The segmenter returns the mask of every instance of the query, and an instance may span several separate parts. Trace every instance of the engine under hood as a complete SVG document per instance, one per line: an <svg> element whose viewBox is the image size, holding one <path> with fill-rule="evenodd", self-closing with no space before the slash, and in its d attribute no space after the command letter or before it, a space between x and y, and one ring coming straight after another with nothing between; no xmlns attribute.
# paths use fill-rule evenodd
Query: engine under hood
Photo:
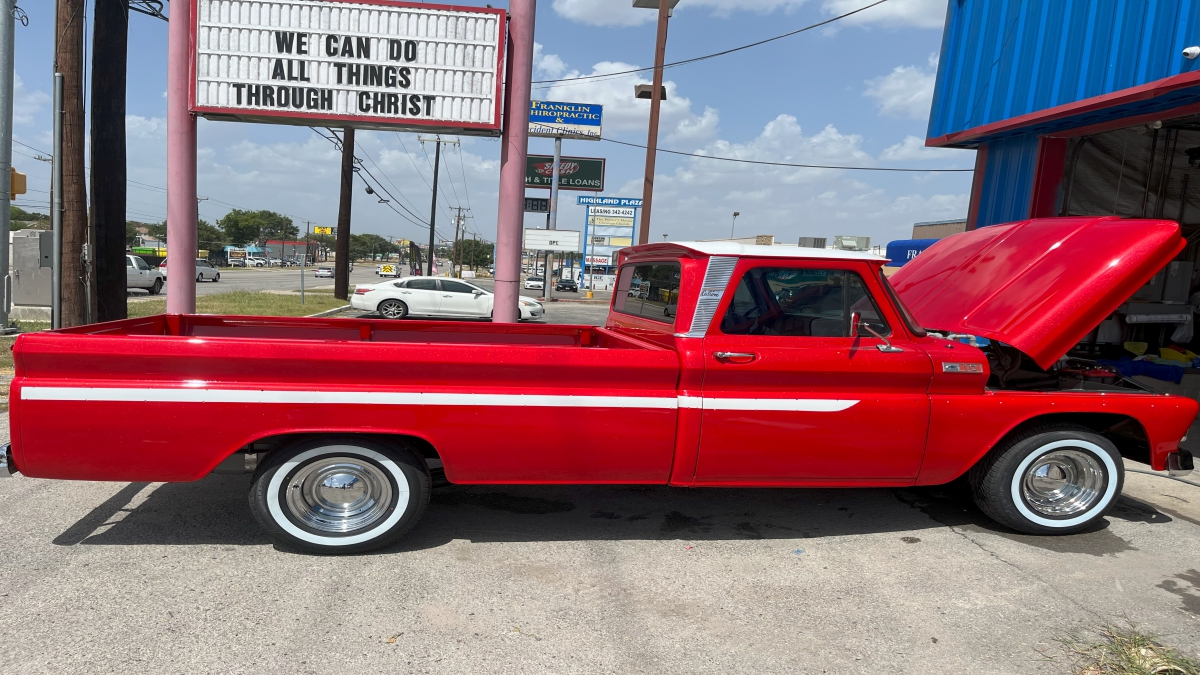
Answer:
<svg viewBox="0 0 1200 675"><path fill-rule="evenodd" d="M1013 345L1046 369L1060 358L1186 247L1178 224L1172 221L1107 217L1066 217L1037 219L987 227L943 239L908 263L889 279L920 325L929 329L976 335Z"/></svg>

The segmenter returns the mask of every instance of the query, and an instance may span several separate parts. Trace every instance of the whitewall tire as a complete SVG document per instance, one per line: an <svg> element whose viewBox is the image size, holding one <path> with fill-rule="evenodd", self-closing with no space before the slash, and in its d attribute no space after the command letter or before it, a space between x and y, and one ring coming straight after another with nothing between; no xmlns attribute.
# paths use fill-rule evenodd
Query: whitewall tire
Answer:
<svg viewBox="0 0 1200 675"><path fill-rule="evenodd" d="M992 519L1015 530L1033 534L1068 534L1088 529L1113 506L1123 487L1124 469L1120 454L1111 441L1089 429L1070 425L1054 425L1029 429L1010 438L995 448L969 472L968 477L972 486L976 503Z"/></svg>
<svg viewBox="0 0 1200 675"><path fill-rule="evenodd" d="M430 481L427 465L416 454L404 447L355 437L328 437L299 442L272 453L255 472L249 495L250 506L257 520L277 542L289 547L320 553L356 553L383 547L395 541L413 527L423 513L429 499Z"/></svg>

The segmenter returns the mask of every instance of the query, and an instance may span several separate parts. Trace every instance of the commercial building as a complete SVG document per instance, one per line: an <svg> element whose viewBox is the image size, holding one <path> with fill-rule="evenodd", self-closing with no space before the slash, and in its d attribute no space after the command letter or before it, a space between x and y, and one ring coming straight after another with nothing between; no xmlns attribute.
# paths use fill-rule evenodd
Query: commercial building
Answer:
<svg viewBox="0 0 1200 675"><path fill-rule="evenodd" d="M1177 219L1187 227L1200 226L1200 61L1189 48L1200 45L1200 0L1141 2L1066 0L949 0L926 146L978 149L967 229L1041 216L1112 214Z"/></svg>

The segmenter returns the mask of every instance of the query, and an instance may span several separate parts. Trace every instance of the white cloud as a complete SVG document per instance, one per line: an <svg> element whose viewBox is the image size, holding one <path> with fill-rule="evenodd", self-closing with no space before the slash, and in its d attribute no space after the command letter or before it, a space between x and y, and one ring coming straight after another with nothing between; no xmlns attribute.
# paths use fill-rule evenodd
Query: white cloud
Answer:
<svg viewBox="0 0 1200 675"><path fill-rule="evenodd" d="M22 79L19 75L15 75L13 98L13 118L14 124L28 125L34 122L35 115L51 102L51 96L39 90L27 90Z"/></svg>
<svg viewBox="0 0 1200 675"><path fill-rule="evenodd" d="M535 76L546 77L551 79L560 77L566 70L566 64L558 55L552 54L544 54L544 46L540 43L535 42L533 63Z"/></svg>
<svg viewBox="0 0 1200 675"><path fill-rule="evenodd" d="M598 26L636 26L656 21L657 14L655 9L633 8L630 0L554 0L553 9L562 17L581 23ZM746 10L764 14L778 10L791 11L804 4L808 0L689 0L675 8L676 17L680 11L689 11L702 7L711 9L715 16L726 16L735 10Z"/></svg>
<svg viewBox="0 0 1200 675"><path fill-rule="evenodd" d="M970 152L959 149L925 147L923 139L908 134L902 142L888 147L880 154L880 159L886 161L911 161L950 160L971 158Z"/></svg>
<svg viewBox="0 0 1200 675"><path fill-rule="evenodd" d="M917 66L897 66L890 74L866 81L867 88L862 95L875 99L880 113L891 117L925 120L929 116L935 85L937 57L932 55L928 69Z"/></svg>
<svg viewBox="0 0 1200 675"><path fill-rule="evenodd" d="M535 47L535 60L551 61L562 66L559 76L565 80L546 86L536 86L532 94L535 99L585 102L604 106L604 135L616 132L645 131L648 125L650 100L634 98L634 87L640 84L650 84L651 80L640 75L572 81L579 78L616 73L638 69L639 65L620 62L601 62L594 65L590 73L581 73L577 70L566 70L568 65L556 55L544 54ZM660 124L662 132L672 139L702 142L713 138L718 131L719 113L715 108L706 108L702 116L692 112L692 101L680 93L674 81L664 81L667 97L660 107Z"/></svg>
<svg viewBox="0 0 1200 675"><path fill-rule="evenodd" d="M877 245L910 236L913 222L959 217L966 214L970 174L932 177L928 174L886 176L833 169L815 169L745 164L697 158L687 159L676 170L656 176L654 237L666 232L673 239L728 237L731 212L741 211L736 230L739 235L772 234L780 242L794 242L801 236L866 235ZM696 151L701 154L783 163L872 166L877 161L862 148L862 135L846 133L831 125L807 135L794 117L782 114L765 125L759 135L745 142L711 141ZM619 192L633 194L640 192L641 181L629 181Z"/></svg>
<svg viewBox="0 0 1200 675"><path fill-rule="evenodd" d="M879 25L885 27L914 27L943 29L946 14L947 0L891 0L878 6L873 7L843 20L846 24L857 25ZM863 0L825 0L822 7L825 13L834 16L844 14L869 4Z"/></svg>

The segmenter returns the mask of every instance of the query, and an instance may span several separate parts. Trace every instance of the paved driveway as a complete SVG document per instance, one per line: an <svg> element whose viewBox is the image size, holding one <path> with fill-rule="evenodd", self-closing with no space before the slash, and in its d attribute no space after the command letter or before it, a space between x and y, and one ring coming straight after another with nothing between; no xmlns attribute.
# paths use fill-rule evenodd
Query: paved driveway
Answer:
<svg viewBox="0 0 1200 675"><path fill-rule="evenodd" d="M981 517L958 487L906 490L694 490L659 487L449 487L437 489L426 517L404 541L383 552L351 557L317 557L276 549L255 526L246 505L247 478L218 476L186 484L67 483L21 478L0 482L0 672L9 673L736 673L1067 673L1038 656L1061 633L1127 617L1194 653L1200 641L1200 488L1131 473L1126 495L1101 529L1067 538L1037 538L1004 532Z"/></svg>

